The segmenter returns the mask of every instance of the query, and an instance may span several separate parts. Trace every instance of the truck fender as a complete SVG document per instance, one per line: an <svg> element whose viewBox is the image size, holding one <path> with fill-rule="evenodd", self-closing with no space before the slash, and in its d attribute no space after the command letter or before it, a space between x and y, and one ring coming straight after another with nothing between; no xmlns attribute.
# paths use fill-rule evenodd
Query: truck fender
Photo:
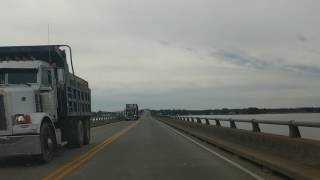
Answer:
<svg viewBox="0 0 320 180"><path fill-rule="evenodd" d="M55 127L51 116L46 113L33 113L31 114L30 115L32 120L32 124L37 126L37 131L38 135L40 133L40 129L42 122L46 119L48 119L55 130Z"/></svg>

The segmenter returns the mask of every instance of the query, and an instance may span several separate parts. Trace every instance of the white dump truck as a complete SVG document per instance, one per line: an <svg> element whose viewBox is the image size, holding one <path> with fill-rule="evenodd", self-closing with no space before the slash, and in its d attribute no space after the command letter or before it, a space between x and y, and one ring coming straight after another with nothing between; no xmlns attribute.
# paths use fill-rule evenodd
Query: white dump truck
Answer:
<svg viewBox="0 0 320 180"><path fill-rule="evenodd" d="M80 147L90 143L91 90L88 85L88 82L75 75L72 62L72 54L70 46L66 45L46 45L44 46L18 46L0 47L0 157L27 155L32 155L44 162L49 162L58 146L66 144L71 147ZM71 72L69 70L68 60L70 62Z"/></svg>

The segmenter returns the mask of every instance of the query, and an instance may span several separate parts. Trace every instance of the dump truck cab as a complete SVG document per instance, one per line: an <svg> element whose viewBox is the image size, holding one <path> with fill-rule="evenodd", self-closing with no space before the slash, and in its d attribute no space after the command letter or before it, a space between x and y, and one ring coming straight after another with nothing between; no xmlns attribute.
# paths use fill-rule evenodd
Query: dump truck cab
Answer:
<svg viewBox="0 0 320 180"><path fill-rule="evenodd" d="M57 111L57 104L56 100L57 93L56 78L54 74L54 69L48 63L40 61L14 61L0 61L0 104L2 111L5 109L5 116L2 115L0 123L0 135L8 135L28 133L34 133L38 131L38 128L26 122L29 118L36 119L32 116L39 116L39 113L50 118L52 122L56 121L58 116ZM44 106L42 110L39 105L40 96L42 96ZM4 121L4 116L6 120Z"/></svg>

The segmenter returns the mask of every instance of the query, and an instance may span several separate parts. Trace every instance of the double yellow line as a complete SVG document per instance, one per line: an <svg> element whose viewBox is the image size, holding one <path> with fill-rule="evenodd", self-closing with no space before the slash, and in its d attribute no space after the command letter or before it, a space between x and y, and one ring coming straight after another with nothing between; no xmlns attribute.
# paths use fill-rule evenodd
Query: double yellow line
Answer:
<svg viewBox="0 0 320 180"><path fill-rule="evenodd" d="M65 176L78 167L88 160L92 158L94 155L100 151L106 146L110 144L115 140L125 133L130 129L140 122L138 121L130 125L118 132L114 134L109 138L100 143L92 148L88 151L81 155L77 158L58 168L51 172L46 176L41 178L43 180L50 180L55 179L53 180L60 179Z"/></svg>

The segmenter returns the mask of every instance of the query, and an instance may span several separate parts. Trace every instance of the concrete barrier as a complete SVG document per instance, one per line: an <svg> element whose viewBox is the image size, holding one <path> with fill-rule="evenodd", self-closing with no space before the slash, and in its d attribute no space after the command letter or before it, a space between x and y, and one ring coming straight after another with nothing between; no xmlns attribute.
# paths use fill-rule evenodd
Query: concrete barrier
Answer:
<svg viewBox="0 0 320 180"><path fill-rule="evenodd" d="M200 139L224 149L225 150L268 168L274 171L294 179L320 179L320 142L318 141L299 138L292 138L285 136L262 133L258 133L250 131L203 124L190 122L164 117L156 117L161 121L173 127L186 132Z"/></svg>

